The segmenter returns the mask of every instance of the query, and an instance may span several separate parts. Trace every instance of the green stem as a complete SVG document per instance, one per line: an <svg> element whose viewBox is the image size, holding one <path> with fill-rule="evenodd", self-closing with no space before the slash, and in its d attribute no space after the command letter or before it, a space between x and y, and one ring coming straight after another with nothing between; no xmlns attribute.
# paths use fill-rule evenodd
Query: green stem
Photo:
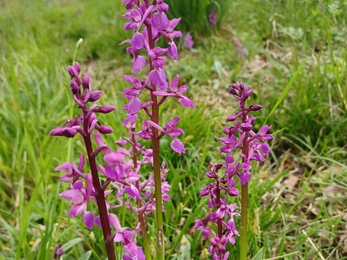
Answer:
<svg viewBox="0 0 347 260"><path fill-rule="evenodd" d="M247 258L247 227L248 217L247 213L248 209L248 183L244 184L246 185L242 185L241 190L241 225L240 244L240 260L246 260Z"/></svg>
<svg viewBox="0 0 347 260"><path fill-rule="evenodd" d="M157 235L156 258L158 260L164 260L164 252L165 248L164 243L163 229L162 202L161 182L160 159L160 145L158 135L158 130L152 126L152 137L151 137L153 153L153 160L155 188L156 210L156 231ZM157 90L155 85L151 83L151 100L153 101L152 110L152 117L151 119L154 123L159 124L159 107L157 97L152 93ZM146 23L147 29L150 49L152 49L156 46L152 36L152 32L151 25L147 24ZM151 59L149 59L150 67L151 72L154 68ZM146 0L147 7L150 1Z"/></svg>
<svg viewBox="0 0 347 260"><path fill-rule="evenodd" d="M138 220L140 224L141 233L142 237L144 250L146 257L147 260L151 260L151 257L149 244L147 234L146 225L145 221L143 217L143 213L144 212L140 211L138 213ZM131 129L131 134L133 149L133 161L134 169L137 169L138 166L137 161L136 138L135 140L135 136L134 133ZM142 206L142 200L138 198L137 203L138 208L141 208ZM137 181L136 184L137 189L139 190L139 181Z"/></svg>

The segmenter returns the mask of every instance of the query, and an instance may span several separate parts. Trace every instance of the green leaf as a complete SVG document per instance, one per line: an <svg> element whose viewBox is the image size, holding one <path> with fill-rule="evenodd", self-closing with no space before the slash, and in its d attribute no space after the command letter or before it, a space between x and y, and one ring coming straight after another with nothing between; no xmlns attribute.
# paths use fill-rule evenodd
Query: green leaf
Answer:
<svg viewBox="0 0 347 260"><path fill-rule="evenodd" d="M91 255L92 255L92 251L90 250L88 251L79 258L79 260L86 260L90 259Z"/></svg>
<svg viewBox="0 0 347 260"><path fill-rule="evenodd" d="M253 260L262 260L263 258L263 247L261 248L260 249L252 259Z"/></svg>
<svg viewBox="0 0 347 260"><path fill-rule="evenodd" d="M76 238L74 239L73 239L63 245L62 246L63 251L65 252L69 249L82 241L84 240L81 238Z"/></svg>

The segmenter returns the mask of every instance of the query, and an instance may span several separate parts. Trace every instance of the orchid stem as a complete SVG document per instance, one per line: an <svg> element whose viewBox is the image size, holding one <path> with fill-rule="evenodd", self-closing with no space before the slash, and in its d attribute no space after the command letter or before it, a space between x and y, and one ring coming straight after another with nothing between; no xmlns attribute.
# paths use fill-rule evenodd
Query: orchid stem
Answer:
<svg viewBox="0 0 347 260"><path fill-rule="evenodd" d="M143 217L143 211L139 210L138 215L138 220L140 224L141 233L144 247L144 250L146 257L147 260L151 260L150 248L149 246L146 227L145 221ZM133 149L133 160L134 170L137 169L138 165L137 162L137 158L136 141L135 136L133 131L131 131L131 138ZM140 198L139 200L138 198L137 203L138 208L141 208L142 206L142 202ZM139 191L140 190L139 183L139 181L137 181L136 183L136 187Z"/></svg>
<svg viewBox="0 0 347 260"><path fill-rule="evenodd" d="M104 189L101 186L100 181L98 176L98 172L95 158L93 155L93 150L92 146L91 137L88 131L88 120L84 120L84 129L87 134L84 138L85 145L87 150L88 157L91 171L93 184L94 190L95 188L96 196L95 194L98 210L99 210L100 218L107 254L109 260L116 260L116 257L114 247L114 243L112 239L110 242L111 232L110 224L109 222L104 193Z"/></svg>
<svg viewBox="0 0 347 260"><path fill-rule="evenodd" d="M243 185L241 185L241 224L240 245L240 260L246 260L247 258L247 245L248 241L247 238L248 214L248 182L247 182ZM242 153L248 158L249 154L249 145L248 134L246 134L243 143ZM246 120L246 114L244 114L241 121L245 122ZM245 160L244 158L243 161Z"/></svg>
<svg viewBox="0 0 347 260"><path fill-rule="evenodd" d="M164 242L163 229L162 202L161 181L160 158L160 145L158 137L158 130L152 126L152 132L153 134L151 138L152 143L153 155L153 160L155 188L156 212L156 224L157 238L156 255L156 259L160 260L164 260ZM154 123L159 124L159 106L157 98L153 93L156 89L156 85L152 84L151 91L151 100L153 101L152 110L152 117L151 119ZM152 35L152 29L150 25L146 24L148 33L149 45L150 49L154 49L155 45ZM150 58L150 70L154 69Z"/></svg>
<svg viewBox="0 0 347 260"><path fill-rule="evenodd" d="M240 260L246 260L247 258L247 235L248 209L248 183L245 184L241 186L241 225L240 244Z"/></svg>

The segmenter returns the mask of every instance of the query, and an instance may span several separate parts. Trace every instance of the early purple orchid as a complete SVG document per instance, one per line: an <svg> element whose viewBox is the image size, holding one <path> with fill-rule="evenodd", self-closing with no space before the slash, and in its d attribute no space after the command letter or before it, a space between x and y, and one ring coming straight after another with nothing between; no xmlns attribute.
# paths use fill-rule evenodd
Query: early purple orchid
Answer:
<svg viewBox="0 0 347 260"><path fill-rule="evenodd" d="M215 9L214 9L210 12L209 17L209 22L211 27L215 26L217 23L217 17Z"/></svg>
<svg viewBox="0 0 347 260"><path fill-rule="evenodd" d="M225 162L217 164L210 163L210 171L206 173L207 177L216 181L214 183L210 183L201 190L200 196L209 196L208 207L213 209L204 219L197 219L195 222L195 228L202 231L202 236L207 237L213 236L210 240L211 245L208 251L212 254L212 259L221 260L228 259L230 253L226 251L226 243L235 244L235 236L240 236L235 226L234 217L241 215L234 211L239 208L235 205L227 203L227 199L226 195L221 195L222 190L230 196L238 196L239 192L236 186L235 176L239 179L242 186L246 186L251 178L251 161L263 162L265 160L264 156L269 154L269 148L266 141L273 140L273 135L266 133L272 128L266 125L260 128L259 133L254 133L252 123L257 119L249 112L261 110L261 105L251 105L247 108L245 104L251 93L251 88L245 88L243 82L238 82L231 85L230 93L238 100L238 111L227 118L226 122L235 122L234 125L226 127L223 131L226 137L217 138L223 144L220 149L220 153L226 154ZM242 162L235 161L232 154L241 149L239 156ZM217 232L210 228L209 222L215 223L217 227ZM217 172L221 170L225 171L222 175ZM243 204L243 209L247 210ZM242 228L247 230L247 226Z"/></svg>
<svg viewBox="0 0 347 260"><path fill-rule="evenodd" d="M184 46L186 49L191 50L193 48L194 44L193 38L191 34L188 32L187 32L184 39Z"/></svg>

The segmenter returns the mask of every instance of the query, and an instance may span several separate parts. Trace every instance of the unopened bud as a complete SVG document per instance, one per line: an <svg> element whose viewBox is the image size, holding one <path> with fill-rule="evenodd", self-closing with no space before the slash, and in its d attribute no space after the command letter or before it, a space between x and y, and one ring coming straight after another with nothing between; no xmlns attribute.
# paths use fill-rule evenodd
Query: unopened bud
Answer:
<svg viewBox="0 0 347 260"><path fill-rule="evenodd" d="M76 49L78 49L81 45L83 43L83 39L81 37L76 44Z"/></svg>
<svg viewBox="0 0 347 260"><path fill-rule="evenodd" d="M68 66L68 70L67 68L69 75L73 78L78 78L79 76L79 74L75 68L76 67L70 66Z"/></svg>
<svg viewBox="0 0 347 260"><path fill-rule="evenodd" d="M83 87L88 89L89 87L90 79L89 81L89 76L86 74L84 74L82 81L82 83Z"/></svg>
<svg viewBox="0 0 347 260"><path fill-rule="evenodd" d="M101 96L102 92L101 94L101 91L93 91L90 95L89 100L88 98L88 102L94 102L98 100Z"/></svg>
<svg viewBox="0 0 347 260"><path fill-rule="evenodd" d="M252 124L248 123L242 123L241 125L241 129L246 132L250 132L248 131L252 130Z"/></svg>
<svg viewBox="0 0 347 260"><path fill-rule="evenodd" d="M249 108L250 111L257 111L263 108L262 107L261 105L251 105Z"/></svg>
<svg viewBox="0 0 347 260"><path fill-rule="evenodd" d="M117 108L116 107L109 105L105 105L107 106L103 106L96 110L94 111L96 112L103 113L105 114L113 111Z"/></svg>
<svg viewBox="0 0 347 260"><path fill-rule="evenodd" d="M244 90L243 95L243 99L247 99L250 95L252 91L251 92L251 88L246 88L248 89Z"/></svg>
<svg viewBox="0 0 347 260"><path fill-rule="evenodd" d="M74 95L78 93L79 89L79 86L77 82L73 79L72 79L70 83L70 87L71 91Z"/></svg>
<svg viewBox="0 0 347 260"><path fill-rule="evenodd" d="M235 115L229 116L226 121L226 122L235 121L240 115L241 114L237 114Z"/></svg>
<svg viewBox="0 0 347 260"><path fill-rule="evenodd" d="M75 62L73 68L74 66L74 68L77 72L79 75L80 71L80 64L77 62Z"/></svg>
<svg viewBox="0 0 347 260"><path fill-rule="evenodd" d="M108 134L113 133L113 129L107 126L102 125L100 126L96 126L95 128L102 134Z"/></svg>

